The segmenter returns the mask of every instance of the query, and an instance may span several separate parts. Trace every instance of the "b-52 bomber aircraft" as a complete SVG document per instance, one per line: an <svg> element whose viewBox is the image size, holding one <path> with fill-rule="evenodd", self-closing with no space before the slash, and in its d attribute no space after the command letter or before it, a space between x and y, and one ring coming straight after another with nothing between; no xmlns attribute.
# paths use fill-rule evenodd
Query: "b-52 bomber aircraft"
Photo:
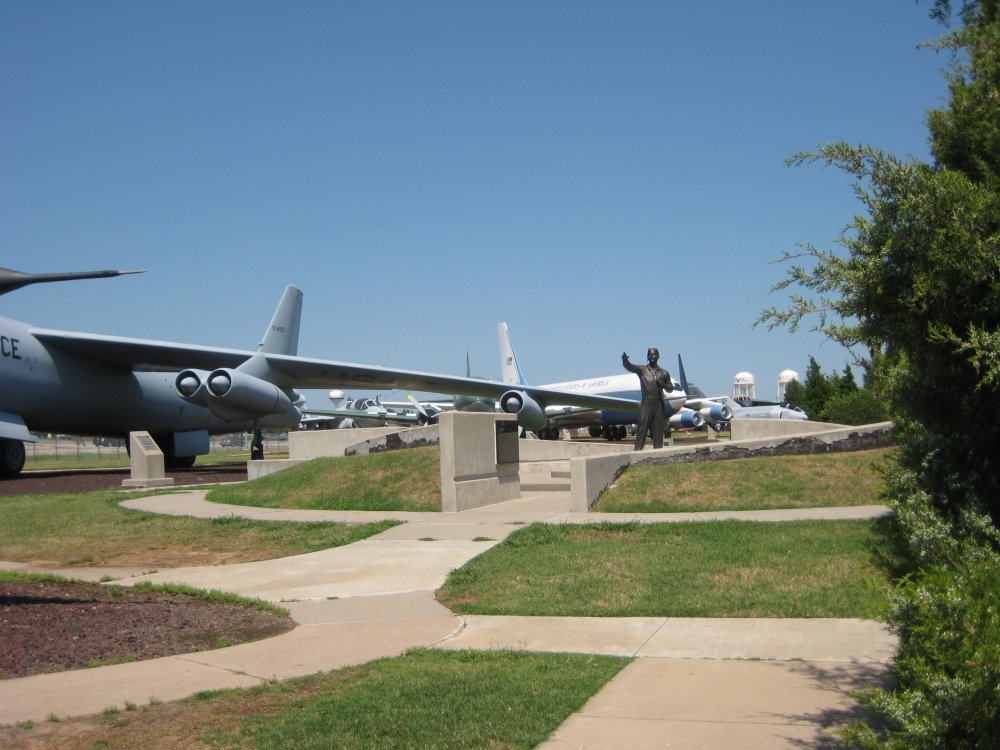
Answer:
<svg viewBox="0 0 1000 750"><path fill-rule="evenodd" d="M0 316L0 475L11 476L21 472L25 459L24 442L36 441L29 431L126 437L130 431L148 431L164 452L166 464L172 468L192 465L197 455L209 453L209 435L254 430L253 458L263 458L260 435L263 428L294 429L300 424L302 398L296 388L330 388L401 389L492 398L501 401L505 412L515 414L524 430L537 430L545 425L545 405L555 403L599 409L638 410L638 402L609 397L548 391L542 388L358 364L297 357L302 291L289 284L256 352L139 339L43 329ZM120 271L33 275L0 268L0 295L33 283L119 276Z"/></svg>

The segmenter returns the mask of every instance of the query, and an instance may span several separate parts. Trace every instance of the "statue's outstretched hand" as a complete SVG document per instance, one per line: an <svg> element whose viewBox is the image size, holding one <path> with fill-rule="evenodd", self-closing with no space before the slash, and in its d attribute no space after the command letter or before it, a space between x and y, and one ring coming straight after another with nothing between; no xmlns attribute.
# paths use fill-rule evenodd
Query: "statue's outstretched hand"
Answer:
<svg viewBox="0 0 1000 750"><path fill-rule="evenodd" d="M629 361L628 360L628 354L623 351L622 357L622 361L625 362Z"/></svg>

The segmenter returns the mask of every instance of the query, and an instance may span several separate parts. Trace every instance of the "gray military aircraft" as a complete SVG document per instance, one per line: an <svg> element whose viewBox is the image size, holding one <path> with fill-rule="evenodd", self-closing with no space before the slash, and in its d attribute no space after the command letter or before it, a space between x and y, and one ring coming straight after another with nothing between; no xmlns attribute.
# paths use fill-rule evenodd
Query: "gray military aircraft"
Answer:
<svg viewBox="0 0 1000 750"><path fill-rule="evenodd" d="M24 442L36 441L29 431L125 437L131 431L148 431L164 452L166 465L175 468L193 465L195 457L209 452L209 435L254 430L253 458L263 458L260 435L263 428L293 429L300 423L302 398L295 388L325 388L402 389L499 399L506 413L516 414L523 429L536 430L545 425L545 406L554 403L600 409L638 410L638 402L604 396L574 394L500 382L297 357L302 291L289 284L256 352L45 329L0 316L0 475L11 476L21 472L25 458ZM0 269L0 295L32 283L121 276L120 271L35 275Z"/></svg>

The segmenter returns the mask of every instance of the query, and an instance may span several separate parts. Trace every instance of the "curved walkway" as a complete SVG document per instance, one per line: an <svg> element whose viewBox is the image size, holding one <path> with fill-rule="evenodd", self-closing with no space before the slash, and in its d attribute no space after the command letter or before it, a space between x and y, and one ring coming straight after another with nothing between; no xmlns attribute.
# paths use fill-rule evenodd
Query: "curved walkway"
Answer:
<svg viewBox="0 0 1000 750"><path fill-rule="evenodd" d="M256 684L350 666L424 645L452 649L515 649L615 654L637 658L558 730L547 745L562 747L695 747L734 746L768 748L823 745L829 738L829 727L857 718L857 705L847 692L882 678L896 641L879 623L857 620L626 618L460 617L436 602L434 595L449 571L496 544L526 522L585 523L604 520L679 521L725 519L770 521L865 519L890 515L885 506L766 511L666 514L570 514L568 492L527 493L520 500L458 514L264 509L208 503L202 490L123 501L125 507L160 513L208 518L233 515L262 520L365 522L395 518L406 523L351 545L283 559L233 565L176 569L119 580L118 586L142 580L179 582L285 602L299 628L272 639L217 650L106 667L0 681L0 724L95 713L111 705L183 698L197 691Z"/></svg>

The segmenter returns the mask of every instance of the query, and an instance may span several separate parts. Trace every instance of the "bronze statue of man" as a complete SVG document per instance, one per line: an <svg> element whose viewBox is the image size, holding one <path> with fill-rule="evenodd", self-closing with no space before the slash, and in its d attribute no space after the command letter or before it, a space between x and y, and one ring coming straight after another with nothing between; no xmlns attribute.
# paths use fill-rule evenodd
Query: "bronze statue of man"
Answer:
<svg viewBox="0 0 1000 750"><path fill-rule="evenodd" d="M668 372L658 366L659 353L657 348L650 348L647 353L648 365L635 365L630 362L627 354L623 352L622 361L625 369L638 375L640 380L642 399L634 449L639 452L644 448L647 432L651 429L654 448L663 448L665 410L661 389L673 392L673 382Z"/></svg>

